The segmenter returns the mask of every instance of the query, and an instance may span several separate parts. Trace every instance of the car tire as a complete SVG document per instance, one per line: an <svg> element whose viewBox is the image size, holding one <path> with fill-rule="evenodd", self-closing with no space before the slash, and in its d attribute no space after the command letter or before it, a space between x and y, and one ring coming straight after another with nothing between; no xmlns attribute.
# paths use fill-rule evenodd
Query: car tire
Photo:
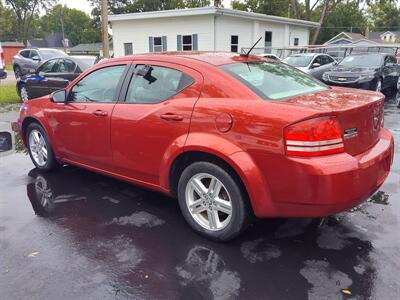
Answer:
<svg viewBox="0 0 400 300"><path fill-rule="evenodd" d="M16 79L19 79L22 75L22 71L20 67L19 66L15 66L14 69L14 75Z"/></svg>
<svg viewBox="0 0 400 300"><path fill-rule="evenodd" d="M20 97L21 102L25 102L29 100L30 99L29 92L25 84L20 84L18 87L18 93Z"/></svg>
<svg viewBox="0 0 400 300"><path fill-rule="evenodd" d="M52 148L48 138L42 126L37 123L32 123L28 125L26 132L26 142L31 159L37 169L46 171L50 171L56 169L59 165Z"/></svg>
<svg viewBox="0 0 400 300"><path fill-rule="evenodd" d="M232 239L244 231L249 224L252 218L252 213L246 192L237 175L215 164L208 162L195 162L190 165L183 171L178 184L178 199L181 211L185 219L192 229L198 233L210 239L217 241L227 241ZM213 187L218 187L214 193Z"/></svg>

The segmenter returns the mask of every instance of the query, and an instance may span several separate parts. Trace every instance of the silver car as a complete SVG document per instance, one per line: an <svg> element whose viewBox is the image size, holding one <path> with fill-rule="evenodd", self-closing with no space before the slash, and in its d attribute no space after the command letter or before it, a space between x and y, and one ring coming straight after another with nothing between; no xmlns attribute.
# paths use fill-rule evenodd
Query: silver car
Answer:
<svg viewBox="0 0 400 300"><path fill-rule="evenodd" d="M36 48L32 49L24 49L18 52L13 58L13 67L16 79L24 75L34 72L39 65L43 62L51 58L67 56L67 54L60 50L48 48Z"/></svg>
<svg viewBox="0 0 400 300"><path fill-rule="evenodd" d="M320 80L322 79L323 73L329 71L335 62L334 58L327 54L315 53L303 53L299 54L294 54L287 57L282 61L288 64Z"/></svg>

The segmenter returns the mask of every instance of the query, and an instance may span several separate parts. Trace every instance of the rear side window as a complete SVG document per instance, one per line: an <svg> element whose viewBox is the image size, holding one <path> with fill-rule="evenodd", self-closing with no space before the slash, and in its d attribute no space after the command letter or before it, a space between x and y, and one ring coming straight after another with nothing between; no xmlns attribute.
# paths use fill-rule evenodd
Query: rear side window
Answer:
<svg viewBox="0 0 400 300"><path fill-rule="evenodd" d="M100 69L94 71L79 81L71 90L68 101L73 102L101 102L103 103L116 102L117 98L116 96L117 88L118 84L125 69L125 65L115 66L107 67Z"/></svg>
<svg viewBox="0 0 400 300"><path fill-rule="evenodd" d="M20 54L22 57L29 58L30 51L28 50L24 50L20 52Z"/></svg>
<svg viewBox="0 0 400 300"><path fill-rule="evenodd" d="M174 69L164 67L145 65L138 65L132 78L127 92L126 101L128 103L135 103L150 104L162 102L170 98L189 86L194 82L193 78L184 73Z"/></svg>
<svg viewBox="0 0 400 300"><path fill-rule="evenodd" d="M278 100L299 95L311 93L327 89L326 85L288 65L279 63L269 62L249 62L245 63L238 63L225 65L220 68L241 82L263 99Z"/></svg>

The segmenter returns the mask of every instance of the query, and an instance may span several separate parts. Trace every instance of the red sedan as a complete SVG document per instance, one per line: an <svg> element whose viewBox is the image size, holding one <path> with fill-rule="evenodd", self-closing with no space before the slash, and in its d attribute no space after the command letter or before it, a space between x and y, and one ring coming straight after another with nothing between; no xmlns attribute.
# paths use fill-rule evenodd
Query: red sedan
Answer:
<svg viewBox="0 0 400 300"><path fill-rule="evenodd" d="M354 207L374 193L387 177L393 160L394 144L392 136L383 126L383 95L375 92L329 87L288 65L254 56L249 57L223 53L198 53L139 55L108 60L93 67L77 78L64 90L24 103L21 108L19 126L32 160L38 169L50 170L63 163L71 164L162 192L177 198L184 217L194 230L214 240L229 240L245 229L253 215L257 217L317 217L329 215Z"/></svg>

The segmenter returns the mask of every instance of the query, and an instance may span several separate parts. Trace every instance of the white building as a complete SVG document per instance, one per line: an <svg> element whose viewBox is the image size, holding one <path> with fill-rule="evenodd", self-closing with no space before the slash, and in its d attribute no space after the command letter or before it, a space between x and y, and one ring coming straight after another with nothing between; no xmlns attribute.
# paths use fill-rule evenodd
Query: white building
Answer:
<svg viewBox="0 0 400 300"><path fill-rule="evenodd" d="M262 36L262 40L257 46L258 48L269 47L275 48L280 47L303 46L308 45L311 29L320 25L314 22L229 9L213 7L159 11L127 14L111 15L109 17L113 33L114 49L115 57L135 53L141 53L161 51L193 50L206 51L225 51L240 52L242 48L249 48Z"/></svg>

